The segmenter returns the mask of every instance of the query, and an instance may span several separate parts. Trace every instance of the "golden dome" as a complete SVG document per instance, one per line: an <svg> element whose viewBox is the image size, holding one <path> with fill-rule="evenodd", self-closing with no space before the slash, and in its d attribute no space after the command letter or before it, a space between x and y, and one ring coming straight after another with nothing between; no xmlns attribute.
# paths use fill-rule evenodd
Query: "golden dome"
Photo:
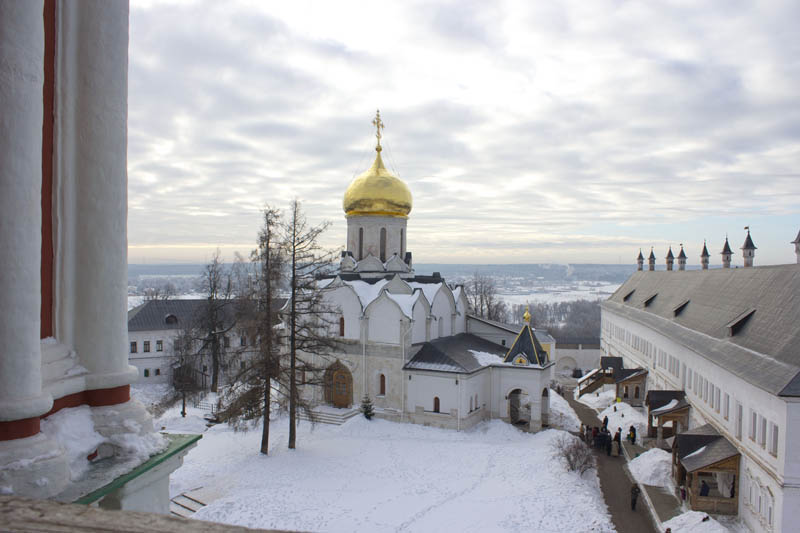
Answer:
<svg viewBox="0 0 800 533"><path fill-rule="evenodd" d="M368 170L354 179L345 192L343 206L346 216L355 215L389 216L406 218L412 208L412 197L409 189L406 184L387 170L384 165L380 154L381 150L380 144L376 149L377 154L374 162Z"/></svg>

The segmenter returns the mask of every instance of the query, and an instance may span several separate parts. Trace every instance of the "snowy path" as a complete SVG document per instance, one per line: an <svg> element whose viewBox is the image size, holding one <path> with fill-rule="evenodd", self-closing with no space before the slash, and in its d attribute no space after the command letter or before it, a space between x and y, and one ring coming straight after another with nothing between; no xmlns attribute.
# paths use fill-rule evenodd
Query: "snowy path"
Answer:
<svg viewBox="0 0 800 533"><path fill-rule="evenodd" d="M197 448L189 453L182 467L172 475L171 495L202 485L222 495L196 514L195 518L251 527L319 531L540 531L545 532L614 531L595 476L592 472L581 477L567 472L551 458L550 441L562 432L549 430L531 436L499 421L486 422L469 431L458 432L356 417L340 427L318 425L313 431L306 422L299 427L298 450L286 450L286 420L278 420L271 425L271 456L259 455L260 430L239 434L219 425L205 433Z"/></svg>

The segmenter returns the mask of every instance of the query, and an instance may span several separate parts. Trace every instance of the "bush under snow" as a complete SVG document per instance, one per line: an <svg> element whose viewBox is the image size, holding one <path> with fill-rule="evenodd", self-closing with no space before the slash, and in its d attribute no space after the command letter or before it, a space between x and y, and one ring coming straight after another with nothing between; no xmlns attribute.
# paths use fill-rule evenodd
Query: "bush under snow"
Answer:
<svg viewBox="0 0 800 533"><path fill-rule="evenodd" d="M631 473L638 483L647 485L671 488L673 485L671 474L671 463L672 455L668 452L657 448L653 448L640 455L628 463L628 467Z"/></svg>

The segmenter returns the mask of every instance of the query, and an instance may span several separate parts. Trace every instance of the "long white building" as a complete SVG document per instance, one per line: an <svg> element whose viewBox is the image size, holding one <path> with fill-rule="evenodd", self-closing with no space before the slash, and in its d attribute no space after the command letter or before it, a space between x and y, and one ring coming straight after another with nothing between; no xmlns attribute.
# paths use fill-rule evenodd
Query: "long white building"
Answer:
<svg viewBox="0 0 800 533"><path fill-rule="evenodd" d="M623 357L625 367L648 369L647 387L651 390L683 391L688 405L688 428L680 428L677 444L684 442L684 450L676 450L676 471L683 475L694 471L707 477L714 488L708 497L690 500L705 510L738 513L754 531L796 531L800 520L800 264L741 268L707 269L708 251L703 248L704 270L641 271L634 273L602 306L602 348L607 356ZM752 265L754 247L748 233L743 249L746 264ZM660 410L663 415L686 404L677 402ZM723 261L729 265L731 251L726 240ZM694 442L692 454L685 446Z"/></svg>

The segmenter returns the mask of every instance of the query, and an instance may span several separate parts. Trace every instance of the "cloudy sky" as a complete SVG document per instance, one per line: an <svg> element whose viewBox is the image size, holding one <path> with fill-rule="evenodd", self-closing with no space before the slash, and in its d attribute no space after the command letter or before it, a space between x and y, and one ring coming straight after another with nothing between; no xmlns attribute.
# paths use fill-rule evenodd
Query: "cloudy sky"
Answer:
<svg viewBox="0 0 800 533"><path fill-rule="evenodd" d="M263 205L286 206L294 196L302 200L311 222L332 221L324 243L334 248L344 244L346 224L341 196L354 176L368 168L374 155L373 115L382 110L386 165L409 185L414 198L407 240L417 262L474 263L632 263L638 251L654 245L661 264L668 246L684 243L691 263L697 263L703 239L707 239L714 264L728 232L739 264L745 224L751 226L759 264L794 262L792 241L800 228L800 41L796 34L800 2L703 2L549 1L357 2L336 1L168 2L132 0L130 18L129 112L129 262L203 262L219 246L228 258L252 248Z"/></svg>

